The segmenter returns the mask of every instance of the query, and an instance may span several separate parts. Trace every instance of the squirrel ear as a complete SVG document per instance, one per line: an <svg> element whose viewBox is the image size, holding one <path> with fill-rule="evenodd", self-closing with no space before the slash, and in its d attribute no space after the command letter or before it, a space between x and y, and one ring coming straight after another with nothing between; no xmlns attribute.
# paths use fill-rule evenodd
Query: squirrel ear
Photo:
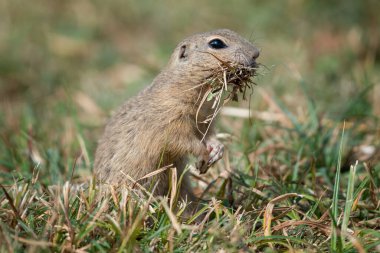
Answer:
<svg viewBox="0 0 380 253"><path fill-rule="evenodd" d="M181 46L179 50L179 59L181 60L185 60L188 56L188 49L186 44L185 44Z"/></svg>

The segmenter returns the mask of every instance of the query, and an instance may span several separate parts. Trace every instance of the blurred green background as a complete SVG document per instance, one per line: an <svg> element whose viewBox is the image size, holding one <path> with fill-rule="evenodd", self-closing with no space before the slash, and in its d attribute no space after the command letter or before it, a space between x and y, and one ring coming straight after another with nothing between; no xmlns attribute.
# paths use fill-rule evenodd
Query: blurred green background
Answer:
<svg viewBox="0 0 380 253"><path fill-rule="evenodd" d="M359 1L355 0L317 1L295 0L273 1L252 0L172 1L129 1L125 0L103 1L74 0L58 1L39 0L35 1L0 0L0 123L2 163L0 170L6 172L13 160L22 159L23 152L12 147L26 146L32 142L52 156L57 152L67 158L73 157L81 145L86 145L91 158L107 117L114 108L148 84L165 64L177 43L191 34L219 28L229 28L249 39L261 49L260 63L265 65L257 79L257 91L261 90L283 104L298 117L302 117L308 101L313 101L319 115L338 121L374 119L377 123L380 111L380 1L375 0ZM271 107L263 98L260 92L255 92L252 97L252 109L258 111L270 111Z"/></svg>

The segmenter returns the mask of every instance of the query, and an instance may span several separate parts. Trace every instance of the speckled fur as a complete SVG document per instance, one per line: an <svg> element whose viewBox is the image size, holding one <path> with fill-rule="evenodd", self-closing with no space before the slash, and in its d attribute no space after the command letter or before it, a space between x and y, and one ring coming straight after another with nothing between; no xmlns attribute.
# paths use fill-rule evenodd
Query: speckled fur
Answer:
<svg viewBox="0 0 380 253"><path fill-rule="evenodd" d="M153 81L151 85L123 104L108 122L103 135L99 142L95 157L94 171L101 182L113 184L121 184L130 182L124 174L128 175L136 180L157 169L166 165L173 164L177 167L179 176L183 170L189 155L206 159L208 155L206 144L213 133L212 126L206 137L205 142L201 142L202 136L197 129L195 117L200 100L205 91L204 87L193 88L205 81L211 70L219 67L218 60L209 53L213 54L223 61L236 62L249 65L258 57L258 49L233 31L223 29L194 35L181 42L174 51L168 64L163 70ZM160 180L155 193L159 195L166 194L168 189L168 172L164 172L151 179L139 183L150 183L154 180ZM215 38L222 39L229 47L217 50L209 47L208 42ZM211 114L211 103L204 103L198 117L200 122ZM182 196L193 200L193 195L190 189L188 180L185 176L182 188ZM199 128L204 132L206 125L198 123Z"/></svg>

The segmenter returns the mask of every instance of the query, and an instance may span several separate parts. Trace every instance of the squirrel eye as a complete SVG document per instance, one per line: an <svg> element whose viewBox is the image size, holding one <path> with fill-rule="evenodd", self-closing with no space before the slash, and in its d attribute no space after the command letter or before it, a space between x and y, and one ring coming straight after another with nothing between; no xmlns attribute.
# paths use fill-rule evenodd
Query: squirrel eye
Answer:
<svg viewBox="0 0 380 253"><path fill-rule="evenodd" d="M222 40L218 39L214 39L212 40L208 43L211 48L215 49L219 49L226 48L227 46Z"/></svg>

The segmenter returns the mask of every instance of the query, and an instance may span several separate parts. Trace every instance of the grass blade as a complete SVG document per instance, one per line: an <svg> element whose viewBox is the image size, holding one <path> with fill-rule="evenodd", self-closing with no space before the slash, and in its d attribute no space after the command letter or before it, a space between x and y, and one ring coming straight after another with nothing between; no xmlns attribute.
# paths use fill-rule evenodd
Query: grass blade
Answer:
<svg viewBox="0 0 380 253"><path fill-rule="evenodd" d="M347 230L350 216L354 199L354 192L355 176L356 170L358 163L358 161L356 161L355 165L351 165L350 168L349 180L348 182L346 196L346 200L345 205L344 214L342 222L341 231L342 246L344 247L345 241L345 237L347 233Z"/></svg>
<svg viewBox="0 0 380 253"><path fill-rule="evenodd" d="M338 204L339 198L338 193L339 195L340 174L341 168L341 164L343 149L343 144L345 129L345 123L344 121L341 137L339 151L338 155L337 168L335 178L333 194L332 207L332 219L336 222L336 226L333 221L332 223L332 227L331 244L331 251L335 253L338 249L338 235L337 231L338 219Z"/></svg>

